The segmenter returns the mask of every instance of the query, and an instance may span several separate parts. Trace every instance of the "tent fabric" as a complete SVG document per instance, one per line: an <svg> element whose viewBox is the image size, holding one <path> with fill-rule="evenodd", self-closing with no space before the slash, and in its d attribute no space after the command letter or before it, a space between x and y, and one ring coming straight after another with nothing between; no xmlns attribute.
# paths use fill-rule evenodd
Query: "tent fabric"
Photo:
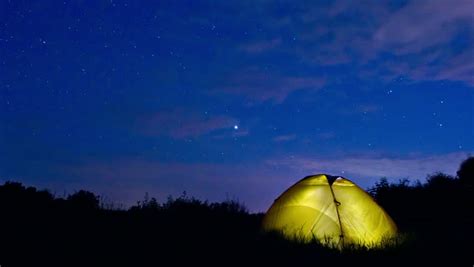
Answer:
<svg viewBox="0 0 474 267"><path fill-rule="evenodd" d="M263 229L269 231L280 231L288 238L308 242L315 238L326 244L339 247L350 244L356 244L371 247L380 244L384 239L392 237L397 233L397 227L388 214L374 201L370 195L351 181L345 178L321 174L306 177L292 186L276 199L265 215L263 222Z"/></svg>

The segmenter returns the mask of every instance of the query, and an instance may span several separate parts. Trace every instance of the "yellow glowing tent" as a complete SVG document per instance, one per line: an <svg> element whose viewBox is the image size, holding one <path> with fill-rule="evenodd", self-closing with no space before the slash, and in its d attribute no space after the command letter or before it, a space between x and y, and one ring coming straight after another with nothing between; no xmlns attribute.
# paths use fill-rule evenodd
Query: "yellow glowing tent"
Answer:
<svg viewBox="0 0 474 267"><path fill-rule="evenodd" d="M396 233L397 229L395 224L388 214L373 200L371 196L351 181L342 177L338 177L321 174L306 177L292 186L279 197L275 201L266 214L263 221L263 229L269 231L274 230L282 232L287 238L309 241L315 238L328 245L339 247L350 244L356 244L371 247L379 245L384 239L393 237Z"/></svg>

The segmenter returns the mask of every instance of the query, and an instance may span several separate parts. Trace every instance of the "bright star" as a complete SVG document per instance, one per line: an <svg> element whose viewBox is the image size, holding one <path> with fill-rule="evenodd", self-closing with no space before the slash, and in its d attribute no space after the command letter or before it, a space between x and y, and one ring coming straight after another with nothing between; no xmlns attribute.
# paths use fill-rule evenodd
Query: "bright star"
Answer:
<svg viewBox="0 0 474 267"><path fill-rule="evenodd" d="M234 129L237 130L238 130L239 126L238 128L238 125L234 125Z"/></svg>

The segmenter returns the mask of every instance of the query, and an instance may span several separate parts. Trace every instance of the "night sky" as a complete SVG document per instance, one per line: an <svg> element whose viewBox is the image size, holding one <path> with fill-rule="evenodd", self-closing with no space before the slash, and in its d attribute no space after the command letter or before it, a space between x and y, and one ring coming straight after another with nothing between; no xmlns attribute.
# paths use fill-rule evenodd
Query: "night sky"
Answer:
<svg viewBox="0 0 474 267"><path fill-rule="evenodd" d="M324 173L345 176L367 189L382 176L395 180L403 178L424 180L427 174L439 171L454 175L460 163L474 148L474 0L388 1L108 1L36 1L0 0L0 182L12 180L50 190L58 196L81 189L89 190L117 203L131 205L142 199L146 192L162 201L169 195L179 196L185 190L188 195L212 201L238 199L254 211L264 211L283 190L306 175Z"/></svg>

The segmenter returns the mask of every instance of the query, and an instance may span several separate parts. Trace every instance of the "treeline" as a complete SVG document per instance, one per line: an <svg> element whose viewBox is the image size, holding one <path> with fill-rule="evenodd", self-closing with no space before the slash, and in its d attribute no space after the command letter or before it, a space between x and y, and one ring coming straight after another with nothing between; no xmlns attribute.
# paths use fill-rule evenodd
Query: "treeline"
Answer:
<svg viewBox="0 0 474 267"><path fill-rule="evenodd" d="M323 247L316 243L300 244L288 241L272 233L263 233L260 227L263 214L252 214L242 205L235 201L226 201L219 203L211 203L183 195L177 198L170 197L163 204L147 196L129 209L120 209L101 201L100 197L90 192L81 190L65 197L56 197L47 191L25 186L16 182L7 182L0 186L0 266L34 265L43 266L91 266L102 265L149 266L215 263L221 265L248 264L282 264L291 265L307 263L326 263L331 264L362 263L366 265L423 263L435 263L447 259L453 262L472 264L473 189L474 171L474 156L462 162L455 177L439 173L428 176L426 182L410 183L407 179L391 184L385 178L376 183L369 191L380 205L390 214L399 227L401 242L398 246L377 250L358 248L336 251Z"/></svg>
<svg viewBox="0 0 474 267"><path fill-rule="evenodd" d="M472 233L473 213L474 194L473 190L474 172L474 157L470 157L461 164L456 176L452 176L441 173L429 175L424 183L418 181L410 183L408 179L403 179L395 183L389 183L384 177L372 187L369 191L375 199L394 219L402 232L412 232L434 234L438 236L443 235L457 236ZM452 227L448 232L447 227Z"/></svg>

